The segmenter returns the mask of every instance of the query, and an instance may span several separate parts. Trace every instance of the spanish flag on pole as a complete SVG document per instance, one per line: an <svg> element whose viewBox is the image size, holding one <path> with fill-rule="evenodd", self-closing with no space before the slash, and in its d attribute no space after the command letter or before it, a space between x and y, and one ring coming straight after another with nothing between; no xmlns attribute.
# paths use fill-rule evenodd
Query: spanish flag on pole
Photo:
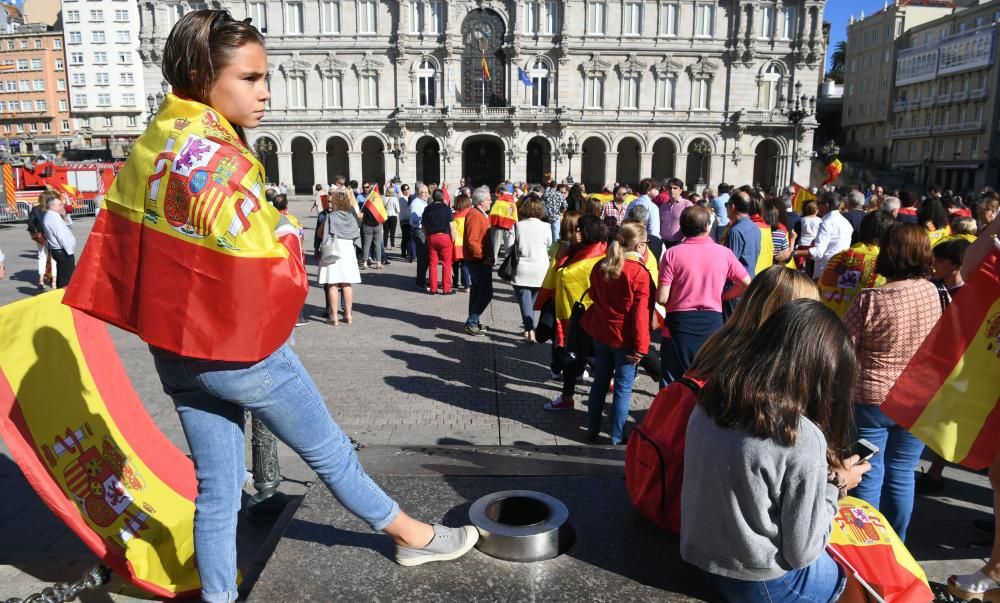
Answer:
<svg viewBox="0 0 1000 603"><path fill-rule="evenodd" d="M807 189L797 183L793 182L793 196L792 203L793 211L800 214L802 213L802 208L807 201L816 200L816 196Z"/></svg>
<svg viewBox="0 0 1000 603"><path fill-rule="evenodd" d="M492 205L489 217L490 223L492 226L506 230L512 229L518 220L517 207L513 195L505 194L497 198Z"/></svg>
<svg viewBox="0 0 1000 603"><path fill-rule="evenodd" d="M291 224L263 198L263 168L226 120L208 106L169 94L156 118L138 140L104 200L105 211L100 212L65 297L66 304L136 334L147 343L182 356L212 360L254 362L268 356L289 338L308 289L298 236Z"/></svg>
<svg viewBox="0 0 1000 603"><path fill-rule="evenodd" d="M127 581L163 599L197 594L200 584L194 557L193 526L197 486L192 462L163 435L146 412L121 365L105 324L63 304L63 290L57 290L0 307L0 418L0 435L25 477L47 506L106 564Z"/></svg>
<svg viewBox="0 0 1000 603"><path fill-rule="evenodd" d="M944 459L977 470L990 465L1000 452L1000 324L1000 248L994 244L994 249L984 259L912 358L881 407L885 414L923 441Z"/></svg>
<svg viewBox="0 0 1000 603"><path fill-rule="evenodd" d="M821 185L826 185L836 180L839 176L841 174L843 165L839 158L836 158L825 167L828 175Z"/></svg>
<svg viewBox="0 0 1000 603"><path fill-rule="evenodd" d="M485 55L483 55L481 65L484 79L487 81L491 81L491 76L489 68L486 60Z"/></svg>
<svg viewBox="0 0 1000 603"><path fill-rule="evenodd" d="M364 211L370 214L378 224L382 224L387 218L387 211L385 208L383 200L379 192L378 185L375 185L364 203Z"/></svg>

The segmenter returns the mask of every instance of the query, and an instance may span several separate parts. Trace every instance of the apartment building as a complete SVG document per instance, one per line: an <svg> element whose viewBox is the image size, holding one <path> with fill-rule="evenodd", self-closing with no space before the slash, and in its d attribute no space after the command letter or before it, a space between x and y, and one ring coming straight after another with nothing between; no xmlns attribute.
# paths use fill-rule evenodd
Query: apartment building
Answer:
<svg viewBox="0 0 1000 603"><path fill-rule="evenodd" d="M24 24L0 33L0 148L0 154L28 155L40 152L54 152L68 148L75 131L71 122L62 32L52 30L44 24Z"/></svg>
<svg viewBox="0 0 1000 603"><path fill-rule="evenodd" d="M893 130L891 134L893 169L906 173L910 181L925 186L931 184L958 191L998 185L1000 155L998 99L997 31L1000 20L1000 0L993 0L913 28L897 41Z"/></svg>
<svg viewBox="0 0 1000 603"><path fill-rule="evenodd" d="M134 141L143 130L146 107L144 92L142 62L139 56L139 3L123 0L63 0L62 7L72 111L80 138L80 148L109 149L114 157L124 157Z"/></svg>
<svg viewBox="0 0 1000 603"><path fill-rule="evenodd" d="M957 4L949 0L899 0L868 17L851 18L847 32L847 48L844 78L844 100L842 122L845 137L844 153L872 164L888 165L890 158L889 130L892 113L892 90L895 66L895 41L910 29L950 14Z"/></svg>

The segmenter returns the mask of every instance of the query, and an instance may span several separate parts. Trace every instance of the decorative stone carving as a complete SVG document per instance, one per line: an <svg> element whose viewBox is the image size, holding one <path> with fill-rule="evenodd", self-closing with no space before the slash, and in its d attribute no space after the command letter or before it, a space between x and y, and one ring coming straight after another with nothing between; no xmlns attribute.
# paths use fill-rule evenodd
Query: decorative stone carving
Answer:
<svg viewBox="0 0 1000 603"><path fill-rule="evenodd" d="M298 52L294 52L290 59L279 65L279 69L286 77L305 76L311 67L310 63L303 60L299 57Z"/></svg>
<svg viewBox="0 0 1000 603"><path fill-rule="evenodd" d="M355 64L354 67L359 76L368 75L378 76L380 72L385 66L384 62L375 59L371 51L366 51L362 60Z"/></svg>
<svg viewBox="0 0 1000 603"><path fill-rule="evenodd" d="M641 77L642 73L648 68L648 65L639 60L634 53L630 53L627 58L616 66L621 77Z"/></svg>
<svg viewBox="0 0 1000 603"><path fill-rule="evenodd" d="M602 59L599 53L592 53L590 61L584 62L580 64L580 68L585 76L592 76L601 77L606 76L607 72L611 69L612 65Z"/></svg>
<svg viewBox="0 0 1000 603"><path fill-rule="evenodd" d="M710 60L707 55L701 54L694 63L687 66L692 79L713 79L720 65Z"/></svg>
<svg viewBox="0 0 1000 603"><path fill-rule="evenodd" d="M342 76L348 70L349 66L346 62L340 60L336 57L336 53L331 51L323 61L319 62L316 67L323 78L327 78L335 76Z"/></svg>

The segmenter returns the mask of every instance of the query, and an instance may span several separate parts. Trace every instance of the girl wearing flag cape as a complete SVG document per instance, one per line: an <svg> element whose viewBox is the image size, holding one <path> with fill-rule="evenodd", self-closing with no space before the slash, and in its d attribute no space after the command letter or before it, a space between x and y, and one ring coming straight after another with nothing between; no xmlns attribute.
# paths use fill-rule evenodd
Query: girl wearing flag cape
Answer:
<svg viewBox="0 0 1000 603"><path fill-rule="evenodd" d="M173 399L194 461L198 487L195 512L194 543L203 599L212 603L237 600L236 529L244 476L244 411L248 409L313 468L342 505L397 543L395 561L405 566L456 559L471 549L479 535L474 527L449 528L423 523L408 516L362 469L350 441L332 419L320 392L287 343L308 287L295 229L263 197L263 169L248 147L243 128L257 127L266 112L268 66L263 36L247 21L234 21L226 10L197 10L184 15L172 29L164 48L163 75L174 89L134 148L108 195L64 302L138 335L149 344L164 390Z"/></svg>

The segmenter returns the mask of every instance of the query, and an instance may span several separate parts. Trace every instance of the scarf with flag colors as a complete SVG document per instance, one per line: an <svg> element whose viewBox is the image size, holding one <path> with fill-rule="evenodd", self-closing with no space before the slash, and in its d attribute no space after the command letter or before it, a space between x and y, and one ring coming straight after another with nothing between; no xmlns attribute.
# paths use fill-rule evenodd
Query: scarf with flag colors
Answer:
<svg viewBox="0 0 1000 603"><path fill-rule="evenodd" d="M1000 409L997 404L1000 400L1000 248L994 240L994 247L966 282L961 294L956 296L895 383L881 409L886 415L919 438L944 459L977 470L989 466L1000 453Z"/></svg>
<svg viewBox="0 0 1000 603"><path fill-rule="evenodd" d="M826 185L836 180L842 172L843 165L839 158L836 158L826 166L827 178L825 178L821 185Z"/></svg>
<svg viewBox="0 0 1000 603"><path fill-rule="evenodd" d="M386 220L388 216L383 199L380 194L377 183L372 189L365 201L364 206L364 211L368 212L378 224L382 224Z"/></svg>
<svg viewBox="0 0 1000 603"><path fill-rule="evenodd" d="M518 220L517 208L514 197L509 194L503 194L495 200L490 211L489 218L491 226L507 230L511 230Z"/></svg>
<svg viewBox="0 0 1000 603"><path fill-rule="evenodd" d="M308 288L296 229L271 205L263 202L263 168L226 120L206 105L169 94L159 114L135 144L128 159L107 194L65 298L66 304L134 333L148 343L182 356L209 360L254 362L266 357L289 338Z"/></svg>
<svg viewBox="0 0 1000 603"><path fill-rule="evenodd" d="M197 485L192 462L166 438L146 412L122 366L105 324L62 303L64 290L57 290L0 307L0 394L0 435L26 478L45 504L107 565L127 581L163 599L196 594L200 584L194 557L193 526Z"/></svg>
<svg viewBox="0 0 1000 603"><path fill-rule="evenodd" d="M929 586L925 573L882 514L868 503L853 497L844 497L839 501L827 548L834 560L839 563L847 575L864 580L864 586L887 603L920 603L933 601L935 597ZM838 601L850 603L871 600L866 593L851 593L849 589Z"/></svg>
<svg viewBox="0 0 1000 603"><path fill-rule="evenodd" d="M750 216L752 222L760 229L761 237L760 253L759 253L754 274L759 274L774 264L774 245L771 228L758 213Z"/></svg>
<svg viewBox="0 0 1000 603"><path fill-rule="evenodd" d="M848 249L838 253L831 258L819 279L818 284L821 301L828 307L836 312L840 318L844 317L853 300L862 289L882 286L885 282L885 278L877 274L875 266L879 250L879 246L862 243L857 243Z"/></svg>
<svg viewBox="0 0 1000 603"><path fill-rule="evenodd" d="M802 213L804 204L808 201L817 199L817 197L806 188L793 181L793 194L792 205L793 211L800 214Z"/></svg>

